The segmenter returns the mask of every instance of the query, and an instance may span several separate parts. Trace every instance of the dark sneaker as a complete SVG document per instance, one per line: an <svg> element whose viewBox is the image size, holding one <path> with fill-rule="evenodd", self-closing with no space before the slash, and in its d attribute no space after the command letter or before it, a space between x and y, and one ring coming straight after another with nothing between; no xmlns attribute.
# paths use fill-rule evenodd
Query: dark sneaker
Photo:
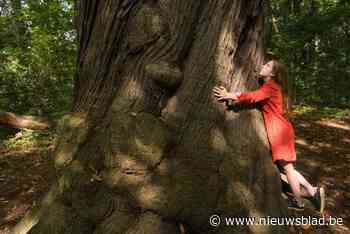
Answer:
<svg viewBox="0 0 350 234"><path fill-rule="evenodd" d="M295 211L300 211L304 210L304 204L302 202L298 202L295 198L291 198L287 200L288 208L288 209L297 210Z"/></svg>
<svg viewBox="0 0 350 234"><path fill-rule="evenodd" d="M317 187L317 190L313 197L312 196L311 201L317 210L321 213L323 213L325 205L325 192L323 187Z"/></svg>

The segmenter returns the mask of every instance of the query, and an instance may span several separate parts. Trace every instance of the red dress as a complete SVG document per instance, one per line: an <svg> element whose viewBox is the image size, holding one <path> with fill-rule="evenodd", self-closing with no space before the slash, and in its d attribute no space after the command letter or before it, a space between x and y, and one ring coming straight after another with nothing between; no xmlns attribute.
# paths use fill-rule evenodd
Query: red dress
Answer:
<svg viewBox="0 0 350 234"><path fill-rule="evenodd" d="M250 92L246 92L238 95L238 100L235 101L238 103L254 103L258 102L262 103L262 111L269 142L271 147L272 159L274 163L277 160L284 160L290 162L295 162L296 160L295 144L294 140L295 136L292 124L283 116L283 103L281 86L272 79L270 79L261 86L258 90Z"/></svg>

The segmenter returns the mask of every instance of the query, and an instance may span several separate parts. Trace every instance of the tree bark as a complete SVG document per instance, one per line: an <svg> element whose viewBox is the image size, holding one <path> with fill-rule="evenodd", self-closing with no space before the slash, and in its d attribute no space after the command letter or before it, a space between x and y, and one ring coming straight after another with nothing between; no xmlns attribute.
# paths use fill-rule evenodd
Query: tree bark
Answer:
<svg viewBox="0 0 350 234"><path fill-rule="evenodd" d="M62 134L55 151L55 164L58 179L42 204L17 225L12 233L59 233L130 234L191 233L286 233L286 226L224 226L224 216L242 216L261 217L286 215L286 206L281 196L281 186L277 169L272 162L262 116L256 105L236 107L231 107L217 101L212 94L213 87L220 84L232 91L244 91L257 89L258 83L254 73L263 61L263 1L227 0L200 1L196 0L161 0L157 1L125 0L103 1L79 1L78 31L80 46L78 54L73 113L64 117L58 126ZM220 227L209 226L209 217L216 213L223 219Z"/></svg>

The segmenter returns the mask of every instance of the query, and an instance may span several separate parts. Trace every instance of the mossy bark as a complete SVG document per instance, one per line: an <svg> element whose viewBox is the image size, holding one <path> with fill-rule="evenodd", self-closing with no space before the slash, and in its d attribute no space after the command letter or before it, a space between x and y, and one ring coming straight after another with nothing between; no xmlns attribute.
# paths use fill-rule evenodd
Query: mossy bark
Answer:
<svg viewBox="0 0 350 234"><path fill-rule="evenodd" d="M29 222L25 229L19 225L14 233L48 233L52 234L83 233L128 233L170 233L286 233L286 226L260 226L210 227L208 218L215 213L223 216L286 216L286 208L281 196L279 174L272 162L262 116L256 105L230 109L223 103L217 102L211 91L215 85L222 85L233 91L255 90L259 85L253 73L263 62L263 44L264 4L262 0L250 1L213 0L209 1L187 0L169 0L147 1L129 0L97 1L93 0L79 2L78 32L80 45L78 56L73 113L62 121L62 137L55 152L55 163L57 171L57 185L52 187L56 191L54 198L47 202L44 211L38 213L34 222L29 217L21 222Z"/></svg>

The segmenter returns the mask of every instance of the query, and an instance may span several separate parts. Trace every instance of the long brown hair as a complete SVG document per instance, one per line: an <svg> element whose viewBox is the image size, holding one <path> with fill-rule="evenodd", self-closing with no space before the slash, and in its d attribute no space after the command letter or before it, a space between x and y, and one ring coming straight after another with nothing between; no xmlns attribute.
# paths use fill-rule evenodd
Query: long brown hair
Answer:
<svg viewBox="0 0 350 234"><path fill-rule="evenodd" d="M284 114L287 118L288 117L290 116L292 112L293 98L293 82L288 78L287 73L287 68L283 63L278 60L274 58L273 60L272 58L273 64L272 73L274 74L273 79L280 85L282 89L283 103L283 108Z"/></svg>

